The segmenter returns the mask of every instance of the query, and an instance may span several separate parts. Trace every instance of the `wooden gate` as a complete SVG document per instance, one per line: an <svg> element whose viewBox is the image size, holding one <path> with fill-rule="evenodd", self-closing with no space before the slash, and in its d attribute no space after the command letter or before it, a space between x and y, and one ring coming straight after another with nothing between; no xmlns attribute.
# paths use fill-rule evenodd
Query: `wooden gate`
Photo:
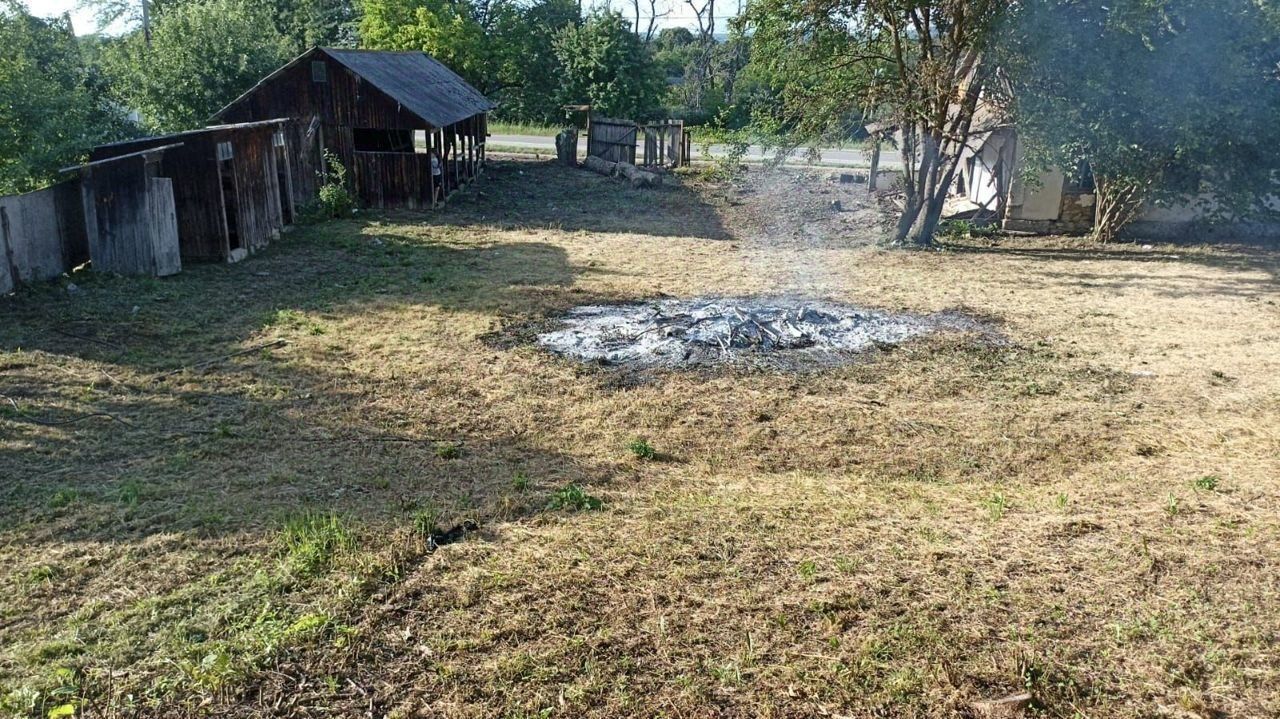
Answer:
<svg viewBox="0 0 1280 719"><path fill-rule="evenodd" d="M644 137L643 166L658 166L679 167L687 165L689 153L688 149L690 136L685 133L683 120L667 120L660 123L641 126Z"/></svg>
<svg viewBox="0 0 1280 719"><path fill-rule="evenodd" d="M668 120L657 123L642 125L626 120L592 117L588 120L588 141L587 154L613 162L625 162L650 167L664 166L677 167L687 165L689 160L689 135L685 133L683 120ZM637 153L641 158L641 162L636 163ZM642 147L641 153L637 152L638 145Z"/></svg>
<svg viewBox="0 0 1280 719"><path fill-rule="evenodd" d="M592 117L588 123L588 141L587 154L609 161L635 163L638 126L634 123L626 120Z"/></svg>

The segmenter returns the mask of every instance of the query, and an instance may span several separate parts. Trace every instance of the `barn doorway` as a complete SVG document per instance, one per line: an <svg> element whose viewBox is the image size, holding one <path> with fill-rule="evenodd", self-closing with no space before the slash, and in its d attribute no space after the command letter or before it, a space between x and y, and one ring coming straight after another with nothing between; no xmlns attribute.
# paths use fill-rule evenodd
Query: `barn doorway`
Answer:
<svg viewBox="0 0 1280 719"><path fill-rule="evenodd" d="M281 218L283 225L291 225L294 221L294 210L290 166L285 137L283 130L278 130L273 136L273 146L277 179L277 187L280 198Z"/></svg>
<svg viewBox="0 0 1280 719"><path fill-rule="evenodd" d="M238 222L239 217L232 147L230 141L217 143L217 160L223 204L224 218L226 230L228 254L228 259L234 261L239 258L240 253L235 252L243 249L243 241Z"/></svg>

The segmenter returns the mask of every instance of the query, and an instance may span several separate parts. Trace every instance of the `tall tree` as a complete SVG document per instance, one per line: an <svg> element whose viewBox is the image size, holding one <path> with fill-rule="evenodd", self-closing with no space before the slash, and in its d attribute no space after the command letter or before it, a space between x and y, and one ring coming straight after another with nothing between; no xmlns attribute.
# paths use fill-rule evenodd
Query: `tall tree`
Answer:
<svg viewBox="0 0 1280 719"><path fill-rule="evenodd" d="M598 113L641 120L653 114L659 105L664 82L648 50L632 32L628 22L620 13L597 9L582 25L565 28L554 43L561 66L560 99L566 103L590 103Z"/></svg>
<svg viewBox="0 0 1280 719"><path fill-rule="evenodd" d="M444 63L481 91L499 101L499 114L508 120L549 122L557 117L554 100L558 63L552 43L559 32L579 19L575 0L542 0L519 4L506 0L365 0L360 25L361 45L373 49L422 50Z"/></svg>
<svg viewBox="0 0 1280 719"><path fill-rule="evenodd" d="M634 19L633 29L637 37L641 39L643 43L648 44L653 40L659 21L672 14L672 8L667 0L630 0Z"/></svg>
<svg viewBox="0 0 1280 719"><path fill-rule="evenodd" d="M1077 0L1042 0L1017 6L999 51L1001 63L1011 81L1021 142L1038 166L1053 165L1092 175L1096 186L1095 235L1102 242L1115 238L1145 202L1200 201L1200 210L1212 219L1253 218L1271 213L1267 198L1280 192L1277 182L1280 165L1280 48L1277 16L1255 0L1113 0L1105 5Z"/></svg>
<svg viewBox="0 0 1280 719"><path fill-rule="evenodd" d="M153 132L179 131L201 126L216 111L280 65L298 50L276 30L270 9L241 0L204 0L176 6L158 15L153 24L149 45L138 31L108 50L105 59L122 102L138 112L146 129Z"/></svg>
<svg viewBox="0 0 1280 719"><path fill-rule="evenodd" d="M738 27L752 36L752 55L777 84L782 97L780 122L792 130L794 142L816 142L836 132L843 135L850 117L874 116L884 126L897 128L905 173L904 202L894 240L931 244L962 153L970 139L979 102L995 71L985 55L997 23L1009 5L1006 0L805 0L753 0L741 18Z"/></svg>
<svg viewBox="0 0 1280 719"><path fill-rule="evenodd" d="M0 0L0 45L6 49L0 56L0 194L28 191L56 181L58 169L82 158L89 148L125 130L123 114L104 99L99 81L84 59L67 18L48 20L32 17L18 0Z"/></svg>

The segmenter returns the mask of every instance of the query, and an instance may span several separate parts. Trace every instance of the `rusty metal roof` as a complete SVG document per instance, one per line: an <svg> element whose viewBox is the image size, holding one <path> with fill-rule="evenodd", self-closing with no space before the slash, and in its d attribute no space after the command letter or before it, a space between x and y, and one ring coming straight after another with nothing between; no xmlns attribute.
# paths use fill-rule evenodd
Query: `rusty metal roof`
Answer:
<svg viewBox="0 0 1280 719"><path fill-rule="evenodd" d="M386 94L405 108L434 127L443 127L494 108L494 104L457 74L443 64L422 52L381 51L322 48L322 51Z"/></svg>

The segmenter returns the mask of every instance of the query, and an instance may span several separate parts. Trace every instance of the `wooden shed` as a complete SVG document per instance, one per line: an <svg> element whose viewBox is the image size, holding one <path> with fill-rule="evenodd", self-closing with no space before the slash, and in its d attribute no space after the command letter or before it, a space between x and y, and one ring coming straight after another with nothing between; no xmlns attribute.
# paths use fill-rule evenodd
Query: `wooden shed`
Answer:
<svg viewBox="0 0 1280 719"><path fill-rule="evenodd" d="M160 169L165 154L181 149L181 143L169 143L93 161L72 170L79 171L83 214L89 256L95 271L160 276L175 274L181 270L178 233L172 179L163 176Z"/></svg>
<svg viewBox="0 0 1280 719"><path fill-rule="evenodd" d="M298 195L295 185L308 182L306 174L318 160L290 152L290 135L296 135L295 123L284 118L267 121L214 126L177 134L125 141L96 147L90 157L94 163L168 146L156 167L156 175L171 178L181 256L187 260L238 261L278 236L284 226L293 222Z"/></svg>
<svg viewBox="0 0 1280 719"><path fill-rule="evenodd" d="M279 117L296 118L299 128L290 141L300 147L312 144L337 156L347 169L355 193L365 206L381 208L430 208L478 174L484 162L487 115L494 104L450 69L424 53L313 48L270 75L216 114L215 121L244 123Z"/></svg>

